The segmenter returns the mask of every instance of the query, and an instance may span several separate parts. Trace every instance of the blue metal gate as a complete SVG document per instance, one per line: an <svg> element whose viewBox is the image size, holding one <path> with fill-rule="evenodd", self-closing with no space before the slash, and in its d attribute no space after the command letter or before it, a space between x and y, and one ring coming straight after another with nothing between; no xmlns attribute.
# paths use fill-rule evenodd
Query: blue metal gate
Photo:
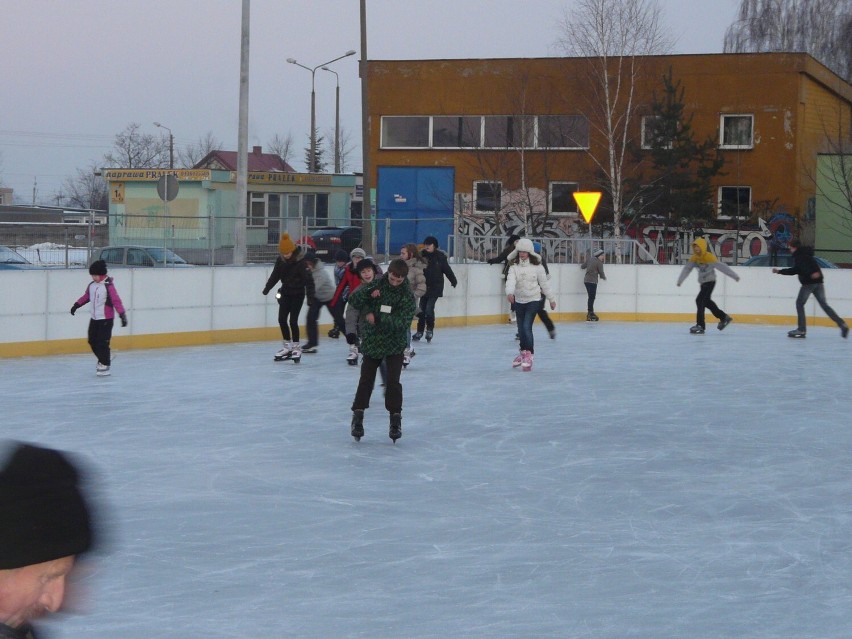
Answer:
<svg viewBox="0 0 852 639"><path fill-rule="evenodd" d="M378 252L384 252L384 246L388 245L390 254L398 254L402 245L411 242L419 244L429 235L437 237L443 250L448 250L447 239L453 232L454 190L454 167L378 167L377 179L376 234Z"/></svg>

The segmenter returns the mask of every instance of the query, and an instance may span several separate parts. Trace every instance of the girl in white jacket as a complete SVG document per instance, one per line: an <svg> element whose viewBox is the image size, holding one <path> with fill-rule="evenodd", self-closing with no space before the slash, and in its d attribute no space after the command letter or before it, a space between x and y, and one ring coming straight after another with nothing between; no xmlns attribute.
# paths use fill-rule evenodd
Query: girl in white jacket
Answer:
<svg viewBox="0 0 852 639"><path fill-rule="evenodd" d="M533 321L542 303L542 294L547 297L552 311L557 305L548 282L546 273L539 255L535 253L532 241L526 238L521 238L507 258L510 265L506 282L506 295L510 304L514 304L520 341L520 354L513 360L512 367L520 367L525 371L531 371L534 352L534 342L532 330Z"/></svg>

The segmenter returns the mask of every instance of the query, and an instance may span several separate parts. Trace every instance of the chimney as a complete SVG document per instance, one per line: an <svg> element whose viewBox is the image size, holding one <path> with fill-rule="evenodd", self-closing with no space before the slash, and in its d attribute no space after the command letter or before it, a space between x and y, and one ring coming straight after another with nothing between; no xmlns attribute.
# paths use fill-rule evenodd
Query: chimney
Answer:
<svg viewBox="0 0 852 639"><path fill-rule="evenodd" d="M252 151L253 154L257 155L261 155L262 153L262 147L260 146L253 146Z"/></svg>

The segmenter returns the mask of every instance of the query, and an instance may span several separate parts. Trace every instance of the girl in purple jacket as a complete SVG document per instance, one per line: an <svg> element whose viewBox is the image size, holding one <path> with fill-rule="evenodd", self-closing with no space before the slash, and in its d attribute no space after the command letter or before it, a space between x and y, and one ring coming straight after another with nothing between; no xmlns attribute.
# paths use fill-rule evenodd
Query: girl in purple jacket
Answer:
<svg viewBox="0 0 852 639"><path fill-rule="evenodd" d="M88 330L88 342L97 359L96 374L101 377L110 375L111 354L110 345L115 313L118 312L122 327L127 327L127 319L124 306L111 277L107 277L107 266L103 260L97 260L90 266L89 270L92 280L84 293L73 305L70 312L73 316L78 309L91 301L91 317Z"/></svg>

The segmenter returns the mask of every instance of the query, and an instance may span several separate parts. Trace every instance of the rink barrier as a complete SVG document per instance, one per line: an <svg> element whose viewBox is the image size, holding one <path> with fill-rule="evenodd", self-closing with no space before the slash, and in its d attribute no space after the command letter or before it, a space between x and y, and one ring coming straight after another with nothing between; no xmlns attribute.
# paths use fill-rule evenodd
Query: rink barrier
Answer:
<svg viewBox="0 0 852 639"><path fill-rule="evenodd" d="M265 298L261 292L272 268L270 264L239 267L225 266L184 269L117 269L111 272L128 312L129 326L114 328L112 344L116 350L146 349L244 342L269 341L276 344L281 341L274 290ZM69 312L71 305L83 293L90 279L86 269L48 269L24 271L0 271L0 358L90 352L86 340L89 307L82 307L73 318ZM595 310L603 321L694 323L694 300L699 288L694 271L679 289L675 283L682 267L674 265L606 265L607 280L599 283ZM796 325L795 300L800 285L796 277L774 275L769 268L735 268L742 281L736 282L720 274L713 298L739 324ZM444 297L436 305L436 328L487 325L507 322L508 310L500 267L483 264L452 264L459 283L456 289L445 283ZM586 295L582 270L576 265L552 265L550 282L557 298L557 310L551 314L556 322L585 321ZM852 320L852 269L825 270L828 303L848 321ZM808 326L834 327L812 297L808 304ZM321 313L320 343L328 343L326 333L331 326L327 310ZM300 319L302 343L306 338L304 323L307 309L304 305ZM708 313L708 327L716 322Z"/></svg>

